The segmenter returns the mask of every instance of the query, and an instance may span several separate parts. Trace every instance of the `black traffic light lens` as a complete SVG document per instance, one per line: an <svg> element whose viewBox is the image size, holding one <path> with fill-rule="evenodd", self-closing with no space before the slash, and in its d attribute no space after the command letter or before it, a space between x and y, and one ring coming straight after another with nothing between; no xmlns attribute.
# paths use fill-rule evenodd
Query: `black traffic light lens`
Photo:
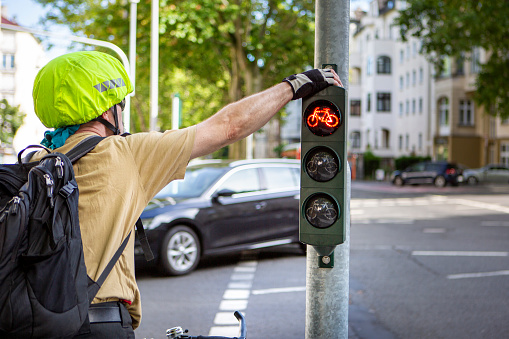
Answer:
<svg viewBox="0 0 509 339"><path fill-rule="evenodd" d="M307 199L304 207L305 209L304 213L307 220L312 226L319 228L326 228L332 226L336 221L339 216L340 212L338 206L333 198L326 194L321 193L313 195Z"/></svg>
<svg viewBox="0 0 509 339"><path fill-rule="evenodd" d="M327 136L333 134L340 126L342 122L341 119L341 114L337 106L332 102L325 100L316 100L307 107L304 114L304 122L312 133L318 136Z"/></svg>
<svg viewBox="0 0 509 339"><path fill-rule="evenodd" d="M309 176L314 180L320 182L325 182L330 180L334 178L340 170L341 168L340 160L333 150L327 147L316 147L308 152L305 157L305 161L306 171Z"/></svg>

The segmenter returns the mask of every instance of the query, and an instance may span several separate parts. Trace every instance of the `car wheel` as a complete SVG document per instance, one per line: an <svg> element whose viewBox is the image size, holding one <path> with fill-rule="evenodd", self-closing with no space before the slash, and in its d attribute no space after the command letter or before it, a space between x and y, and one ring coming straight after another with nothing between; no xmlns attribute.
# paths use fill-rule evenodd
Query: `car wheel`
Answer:
<svg viewBox="0 0 509 339"><path fill-rule="evenodd" d="M395 184L393 185L399 186L403 186L404 184L404 183L403 179L399 176L397 176L396 178L395 176L393 183Z"/></svg>
<svg viewBox="0 0 509 339"><path fill-rule="evenodd" d="M198 237L192 229L186 226L177 226L170 229L166 234L162 244L160 258L160 263L159 267L163 274L175 276L188 274L196 268L200 259L200 242Z"/></svg>
<svg viewBox="0 0 509 339"><path fill-rule="evenodd" d="M472 177L468 177L467 182L470 185L477 185L478 183L477 177L476 179L474 176L470 176Z"/></svg>
<svg viewBox="0 0 509 339"><path fill-rule="evenodd" d="M434 183L436 187L444 187L446 185L446 181L445 177L444 177L440 175L435 178Z"/></svg>

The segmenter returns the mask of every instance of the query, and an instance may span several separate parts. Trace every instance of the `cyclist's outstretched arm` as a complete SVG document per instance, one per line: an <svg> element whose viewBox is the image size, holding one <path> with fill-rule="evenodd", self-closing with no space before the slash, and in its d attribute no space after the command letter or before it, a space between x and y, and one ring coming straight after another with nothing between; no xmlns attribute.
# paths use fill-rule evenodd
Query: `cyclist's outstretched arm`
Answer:
<svg viewBox="0 0 509 339"><path fill-rule="evenodd" d="M225 106L217 113L208 119L196 125L196 134L195 141L191 155L191 159L211 153L225 146L240 140L253 133L262 127L283 107L292 99L293 94L291 86L287 83L281 83L266 90Z"/></svg>
<svg viewBox="0 0 509 339"><path fill-rule="evenodd" d="M342 86L340 78L333 70L311 70L303 73L290 76L281 83L259 93L250 96L226 106L210 118L196 125L196 132L195 141L191 155L191 159L208 154L244 138L262 127L285 105L291 100L314 94L331 85Z"/></svg>

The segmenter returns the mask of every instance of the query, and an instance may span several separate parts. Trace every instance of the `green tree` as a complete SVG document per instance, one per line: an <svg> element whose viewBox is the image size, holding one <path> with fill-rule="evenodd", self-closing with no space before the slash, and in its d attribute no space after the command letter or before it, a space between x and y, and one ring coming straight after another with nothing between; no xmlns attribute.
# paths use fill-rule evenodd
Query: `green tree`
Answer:
<svg viewBox="0 0 509 339"><path fill-rule="evenodd" d="M506 1L466 0L407 0L407 8L403 10L397 22L401 28L401 35L404 40L409 35L420 38L422 42L422 50L440 71L444 55L459 59L470 54L474 48L481 48L488 52L489 59L482 67L477 79L477 90L473 97L479 105L484 105L491 114L497 114L504 118L509 117L509 84L506 80L509 76L509 7Z"/></svg>
<svg viewBox="0 0 509 339"><path fill-rule="evenodd" d="M282 80L287 75L298 72L313 62L314 40L314 0L255 0L251 1L231 0L160 0L160 73L159 84L160 126L164 129L169 127L172 94L179 92L184 103L183 116L192 116L184 120L184 125L205 119L227 103L259 91ZM52 9L44 20L67 25L75 33L89 37L111 41L127 51L128 43L128 0L116 1L36 0ZM140 2L138 6L137 63L136 95L133 99L131 118L134 131L147 130L149 112L147 99L149 95L150 23L150 2Z"/></svg>
<svg viewBox="0 0 509 339"><path fill-rule="evenodd" d="M2 99L0 102L0 146L4 147L5 145L12 146L12 141L17 131L22 124L25 114L19 111L19 107L10 106L6 99Z"/></svg>

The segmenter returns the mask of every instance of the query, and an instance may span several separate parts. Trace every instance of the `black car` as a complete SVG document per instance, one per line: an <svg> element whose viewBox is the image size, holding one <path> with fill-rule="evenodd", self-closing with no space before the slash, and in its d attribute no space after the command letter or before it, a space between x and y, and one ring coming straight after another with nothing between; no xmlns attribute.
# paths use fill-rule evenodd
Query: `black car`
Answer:
<svg viewBox="0 0 509 339"><path fill-rule="evenodd" d="M166 275L184 275L195 269L202 257L212 255L293 243L298 243L300 162L296 160L264 159L237 161L213 161L195 162L189 165L186 171L185 179L172 182L157 194L141 215L152 250L156 258L157 267ZM143 257L138 241L135 251L137 258Z"/></svg>
<svg viewBox="0 0 509 339"><path fill-rule="evenodd" d="M451 163L445 162L421 162L408 167L402 171L394 171L391 180L394 185L401 186L407 184L433 184L438 187L444 187L447 183L456 186L463 181L462 171L461 167Z"/></svg>

